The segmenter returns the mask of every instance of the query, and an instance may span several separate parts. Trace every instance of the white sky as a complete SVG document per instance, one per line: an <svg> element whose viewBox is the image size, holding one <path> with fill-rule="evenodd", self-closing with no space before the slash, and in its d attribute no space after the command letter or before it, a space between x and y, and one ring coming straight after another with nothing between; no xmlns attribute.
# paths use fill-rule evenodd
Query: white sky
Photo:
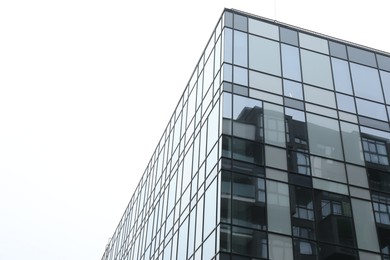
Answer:
<svg viewBox="0 0 390 260"><path fill-rule="evenodd" d="M388 13L390 2L386 0L359 1L355 0L332 0L324 1L302 0L276 0L276 13L274 0L206 1L165 1L39 0L5 0L0 2L0 259L78 260L100 259L109 238L113 233L128 202L155 148L224 7L239 9L276 20L390 52L389 18Z"/></svg>

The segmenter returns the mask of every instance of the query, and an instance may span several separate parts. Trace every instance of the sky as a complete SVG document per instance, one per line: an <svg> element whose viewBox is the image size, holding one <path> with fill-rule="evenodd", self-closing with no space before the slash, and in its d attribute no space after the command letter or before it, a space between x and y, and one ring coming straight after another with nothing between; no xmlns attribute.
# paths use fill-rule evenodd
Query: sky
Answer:
<svg viewBox="0 0 390 260"><path fill-rule="evenodd" d="M137 185L215 26L224 8L233 8L385 51L390 52L390 41L388 12L390 5L388 0L361 1L357 0L298 0L182 1L168 0L164 1L78 0L57 1L47 0L5 0L0 2L0 259L75 260L100 259L107 243L114 231Z"/></svg>

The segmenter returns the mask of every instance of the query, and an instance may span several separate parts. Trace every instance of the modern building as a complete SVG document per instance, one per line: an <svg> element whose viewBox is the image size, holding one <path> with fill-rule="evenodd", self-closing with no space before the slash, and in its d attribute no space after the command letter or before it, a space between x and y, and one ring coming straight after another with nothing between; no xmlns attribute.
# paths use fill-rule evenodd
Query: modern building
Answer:
<svg viewBox="0 0 390 260"><path fill-rule="evenodd" d="M134 194L101 260L186 260L226 260L274 259L280 260L390 260L390 125L390 54L235 10L226 9L222 14L170 120Z"/></svg>

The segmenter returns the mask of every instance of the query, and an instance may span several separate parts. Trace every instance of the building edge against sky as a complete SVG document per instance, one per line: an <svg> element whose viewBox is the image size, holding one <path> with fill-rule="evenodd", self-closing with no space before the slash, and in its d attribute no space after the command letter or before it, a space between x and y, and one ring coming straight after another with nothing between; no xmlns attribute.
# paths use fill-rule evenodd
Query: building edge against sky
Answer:
<svg viewBox="0 0 390 260"><path fill-rule="evenodd" d="M390 172L389 159L390 129L389 125L390 103L390 55L383 52L235 10L225 9L206 47L155 151L101 259L354 259L390 259Z"/></svg>

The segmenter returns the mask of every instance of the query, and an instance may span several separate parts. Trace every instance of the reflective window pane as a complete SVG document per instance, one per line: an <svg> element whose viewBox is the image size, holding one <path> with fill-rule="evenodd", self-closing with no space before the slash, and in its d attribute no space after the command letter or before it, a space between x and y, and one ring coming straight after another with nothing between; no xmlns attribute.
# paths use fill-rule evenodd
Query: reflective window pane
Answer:
<svg viewBox="0 0 390 260"><path fill-rule="evenodd" d="M280 76L281 74L280 56L279 43L273 41L258 37L250 35L249 38L249 67L253 69L261 71Z"/></svg>
<svg viewBox="0 0 390 260"><path fill-rule="evenodd" d="M314 36L303 33L299 33L300 46L303 48L304 48L312 50L326 54L329 54L328 44L327 40Z"/></svg>
<svg viewBox="0 0 390 260"><path fill-rule="evenodd" d="M287 170L286 151L285 149L282 149L266 145L265 148L266 165L272 167L277 168L283 170Z"/></svg>
<svg viewBox="0 0 390 260"><path fill-rule="evenodd" d="M267 258L268 253L267 252L267 237L265 232L258 231L251 229L236 227L233 226L232 231L232 252L248 256L262 258Z"/></svg>
<svg viewBox="0 0 390 260"><path fill-rule="evenodd" d="M243 31L247 31L247 17L241 15L235 14L234 13L233 21L235 30L236 29L238 29Z"/></svg>
<svg viewBox="0 0 390 260"><path fill-rule="evenodd" d="M285 119L283 110L282 106L275 105L268 103L264 103L264 135L265 143L285 147L285 131L284 127L285 123Z"/></svg>
<svg viewBox="0 0 390 260"><path fill-rule="evenodd" d="M387 105L388 104L390 104L390 72L380 71L380 75L382 83L384 93Z"/></svg>
<svg viewBox="0 0 390 260"><path fill-rule="evenodd" d="M227 28L225 28L224 31L224 46L223 50L224 50L223 60L226 62L232 63L233 59L233 32L231 29Z"/></svg>
<svg viewBox="0 0 390 260"><path fill-rule="evenodd" d="M264 91L266 91L281 95L282 93L282 83L280 78L262 73L250 70L249 73L249 85L251 88L255 88Z"/></svg>
<svg viewBox="0 0 390 260"><path fill-rule="evenodd" d="M234 66L233 67L233 82L242 85L247 86L248 84L248 70L240 67Z"/></svg>
<svg viewBox="0 0 390 260"><path fill-rule="evenodd" d="M333 90L333 82L330 64L329 56L323 55L309 51L301 50L301 55L303 78L303 82L310 84ZM313 64L317 64L314 67Z"/></svg>
<svg viewBox="0 0 390 260"><path fill-rule="evenodd" d="M360 135L358 126L357 125L344 122L340 122L341 129L344 149L345 159L348 162L357 164L364 165L363 153L362 151Z"/></svg>
<svg viewBox="0 0 390 260"><path fill-rule="evenodd" d="M359 115L375 118L381 120L387 121L387 115L385 106L380 104L360 99L356 99L357 110Z"/></svg>
<svg viewBox="0 0 390 260"><path fill-rule="evenodd" d="M298 46L298 34L296 31L281 27L280 28L280 32L281 42L287 43L290 44L297 46Z"/></svg>
<svg viewBox="0 0 390 260"><path fill-rule="evenodd" d="M310 149L311 153L322 156L330 158L342 160L343 158L339 127L337 120L332 119L316 115L311 114L307 114L309 141Z"/></svg>
<svg viewBox="0 0 390 260"><path fill-rule="evenodd" d="M385 56L377 54L376 57L377 57L378 65L379 68L385 70L390 71L390 57Z"/></svg>
<svg viewBox="0 0 390 260"><path fill-rule="evenodd" d="M351 200L353 212L354 220L356 228L356 233L357 241L359 248L372 251L379 252L379 246L377 238L377 235L372 207L370 202L365 201L352 198Z"/></svg>
<svg viewBox="0 0 390 260"><path fill-rule="evenodd" d="M320 105L327 106L327 107L336 108L335 98L334 93L333 91L329 91L322 89L306 85L304 85L304 87L305 101Z"/></svg>
<svg viewBox="0 0 390 260"><path fill-rule="evenodd" d="M311 159L312 175L315 176L322 178L345 183L347 182L346 178L346 174L344 166L344 164L333 160L327 159L322 158L314 156L311 156Z"/></svg>
<svg viewBox="0 0 390 260"><path fill-rule="evenodd" d="M279 233L291 235L290 213L289 194L289 189L287 184L282 183L274 181L267 181L267 203L268 225L268 230Z"/></svg>
<svg viewBox="0 0 390 260"><path fill-rule="evenodd" d="M381 86L379 78L379 74L377 69L375 69L365 66L359 65L354 63L350 63L351 70L352 74L353 85L355 93L355 95L361 97L369 99L376 101L383 102L383 98Z"/></svg>
<svg viewBox="0 0 390 260"><path fill-rule="evenodd" d="M217 200L217 182L215 178L213 182L210 186L209 186L205 193L204 211L205 211L203 230L204 237L208 236L212 230L216 227L216 222Z"/></svg>
<svg viewBox="0 0 390 260"><path fill-rule="evenodd" d="M372 52L367 51L357 48L349 46L347 47L349 60L359 63L364 64L370 66L376 67L376 63L375 54Z"/></svg>
<svg viewBox="0 0 390 260"><path fill-rule="evenodd" d="M342 44L330 41L329 40L329 44L330 52L331 56L338 57L338 58L347 59L347 57L346 46Z"/></svg>
<svg viewBox="0 0 390 260"><path fill-rule="evenodd" d="M234 58L234 64L239 65L245 67L247 67L247 33L240 32L235 30L234 33L234 55L233 60Z"/></svg>
<svg viewBox="0 0 390 260"><path fill-rule="evenodd" d="M249 32L253 34L276 40L279 40L279 36L278 27L269 23L268 23L253 19L249 19Z"/></svg>
<svg viewBox="0 0 390 260"><path fill-rule="evenodd" d="M265 191L265 183L264 179L254 177L240 174L236 173L233 173L233 184L232 217L232 223L237 225L244 226L265 230L266 228L266 211L265 200L266 196Z"/></svg>
<svg viewBox="0 0 390 260"><path fill-rule="evenodd" d="M355 102L353 97L337 93L336 92L336 96L338 108L340 110L346 111L352 113L356 113Z"/></svg>
<svg viewBox="0 0 390 260"><path fill-rule="evenodd" d="M290 45L282 44L281 47L282 59L282 63L283 77L299 81L301 81L301 73L300 66L299 53L299 49Z"/></svg>
<svg viewBox="0 0 390 260"><path fill-rule="evenodd" d="M343 92L343 93L352 94L352 87L350 73L348 63L346 61L334 58L331 58L333 73L335 87L336 91Z"/></svg>
<svg viewBox="0 0 390 260"><path fill-rule="evenodd" d="M269 244L269 255L270 259L281 260L289 260L293 259L293 257L292 242L290 237L287 237L273 234L269 234L268 238Z"/></svg>
<svg viewBox="0 0 390 260"><path fill-rule="evenodd" d="M283 83L284 95L289 97L302 100L303 98L302 84L300 83L288 80L283 80Z"/></svg>

